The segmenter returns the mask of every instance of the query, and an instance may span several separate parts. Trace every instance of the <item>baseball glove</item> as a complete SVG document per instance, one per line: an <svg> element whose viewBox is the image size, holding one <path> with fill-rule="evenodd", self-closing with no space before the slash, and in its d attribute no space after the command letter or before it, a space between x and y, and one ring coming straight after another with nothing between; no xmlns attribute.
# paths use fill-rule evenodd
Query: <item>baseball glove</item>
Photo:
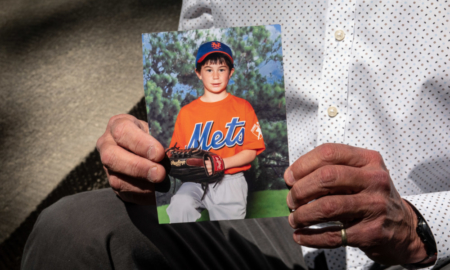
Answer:
<svg viewBox="0 0 450 270"><path fill-rule="evenodd" d="M175 145L176 146L166 149L166 154L170 161L170 168L168 173L169 175L178 179L183 182L191 182L200 183L204 192L202 199L203 200L206 194L209 183L215 183L214 187L218 184L223 177L224 173L224 160L218 155L208 151L201 150L201 148L181 149ZM208 159L211 163L213 173L209 174L205 163Z"/></svg>

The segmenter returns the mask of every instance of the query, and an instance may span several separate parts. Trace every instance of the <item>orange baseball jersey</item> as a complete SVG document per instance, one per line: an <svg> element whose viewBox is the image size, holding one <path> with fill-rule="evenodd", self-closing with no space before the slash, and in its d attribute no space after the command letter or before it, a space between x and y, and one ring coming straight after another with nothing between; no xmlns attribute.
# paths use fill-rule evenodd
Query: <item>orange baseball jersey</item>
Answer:
<svg viewBox="0 0 450 270"><path fill-rule="evenodd" d="M177 146L181 148L191 148L198 147L198 143L203 150L214 152L224 158L232 156L244 150L256 150L257 155L261 153L265 148L262 134L257 117L252 107L249 102L241 98L229 94L226 98L220 101L211 103L203 102L199 98L193 101L189 104L181 108L176 121L174 130L170 145L172 148L177 142ZM248 164L241 167L230 168L225 170L225 174L232 174L247 170L252 166Z"/></svg>

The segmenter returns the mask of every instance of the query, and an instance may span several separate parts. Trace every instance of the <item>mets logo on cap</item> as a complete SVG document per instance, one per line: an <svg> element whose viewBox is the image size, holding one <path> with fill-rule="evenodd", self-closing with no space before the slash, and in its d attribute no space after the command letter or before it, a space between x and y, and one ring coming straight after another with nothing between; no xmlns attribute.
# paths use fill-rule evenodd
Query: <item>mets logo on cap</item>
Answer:
<svg viewBox="0 0 450 270"><path fill-rule="evenodd" d="M211 45L212 48L215 49L220 49L221 47L221 43L219 42L212 42Z"/></svg>
<svg viewBox="0 0 450 270"><path fill-rule="evenodd" d="M210 41L212 42L207 42L202 44L199 48L197 53L196 62L196 63L200 63L201 62L209 55L213 53L221 53L228 57L231 61L233 64L233 58L231 48L227 45L219 41Z"/></svg>

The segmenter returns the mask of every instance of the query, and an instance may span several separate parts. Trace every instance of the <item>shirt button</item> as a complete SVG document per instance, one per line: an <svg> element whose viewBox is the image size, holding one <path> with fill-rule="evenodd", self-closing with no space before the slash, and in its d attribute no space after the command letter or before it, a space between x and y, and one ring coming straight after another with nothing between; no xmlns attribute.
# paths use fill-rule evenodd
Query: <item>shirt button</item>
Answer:
<svg viewBox="0 0 450 270"><path fill-rule="evenodd" d="M337 30L335 33L335 39L339 41L342 41L345 37L345 32L342 30Z"/></svg>
<svg viewBox="0 0 450 270"><path fill-rule="evenodd" d="M337 108L333 106L330 106L327 110L329 117L335 117L338 113Z"/></svg>

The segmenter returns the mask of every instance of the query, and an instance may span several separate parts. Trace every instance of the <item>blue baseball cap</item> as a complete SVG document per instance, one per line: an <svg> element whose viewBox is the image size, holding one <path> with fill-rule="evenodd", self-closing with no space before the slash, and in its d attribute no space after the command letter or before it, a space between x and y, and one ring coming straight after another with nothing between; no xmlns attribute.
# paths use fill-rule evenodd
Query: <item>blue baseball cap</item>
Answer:
<svg viewBox="0 0 450 270"><path fill-rule="evenodd" d="M196 63L200 63L201 62L209 55L213 53L220 53L224 54L230 59L233 64L233 58L231 48L227 45L221 42L217 41L210 41L212 42L207 42L202 44L199 48L197 53L196 62Z"/></svg>

